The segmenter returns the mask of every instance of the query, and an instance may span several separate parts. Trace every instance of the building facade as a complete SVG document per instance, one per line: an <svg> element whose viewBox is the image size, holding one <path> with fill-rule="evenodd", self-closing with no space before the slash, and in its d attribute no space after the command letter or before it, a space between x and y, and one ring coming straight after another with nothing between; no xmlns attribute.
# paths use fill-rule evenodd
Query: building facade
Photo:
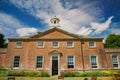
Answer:
<svg viewBox="0 0 120 80"><path fill-rule="evenodd" d="M74 34L60 29L59 22L60 20L56 17L55 17L50 20L52 25L50 29L46 31L42 32L38 32L38 34L24 37L13 38L9 38L9 41L7 50L4 61L4 66L7 68L19 69L32 70L40 70L49 72L50 75L58 75L63 71L90 71L108 69L120 69L120 64L119 66L120 58L120 54L119 56L120 50L120 49L115 50L117 51L105 49L102 40L104 39L102 38L93 38L85 36L79 35ZM3 63L0 64L3 65Z"/></svg>

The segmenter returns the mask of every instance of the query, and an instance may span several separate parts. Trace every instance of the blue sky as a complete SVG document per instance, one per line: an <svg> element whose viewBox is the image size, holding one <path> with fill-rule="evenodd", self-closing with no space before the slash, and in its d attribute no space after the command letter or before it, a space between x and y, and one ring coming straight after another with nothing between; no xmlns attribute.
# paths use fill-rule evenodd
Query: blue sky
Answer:
<svg viewBox="0 0 120 80"><path fill-rule="evenodd" d="M49 29L50 27L50 19L56 15L59 19L60 17L60 28L70 32L73 33L77 34L90 36L97 37L102 37L106 38L109 34L120 34L120 0L0 0L0 32L4 34L6 38L13 37L24 36L28 35L35 34L40 31L44 31Z"/></svg>

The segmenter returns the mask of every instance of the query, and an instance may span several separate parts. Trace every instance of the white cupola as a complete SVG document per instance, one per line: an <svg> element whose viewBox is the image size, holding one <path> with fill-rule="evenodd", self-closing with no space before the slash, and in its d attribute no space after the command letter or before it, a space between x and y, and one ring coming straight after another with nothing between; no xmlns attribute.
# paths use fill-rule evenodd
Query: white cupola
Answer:
<svg viewBox="0 0 120 80"><path fill-rule="evenodd" d="M50 28L59 27L60 27L60 23L59 25L60 19L55 16L56 17L51 18L50 21L51 23Z"/></svg>

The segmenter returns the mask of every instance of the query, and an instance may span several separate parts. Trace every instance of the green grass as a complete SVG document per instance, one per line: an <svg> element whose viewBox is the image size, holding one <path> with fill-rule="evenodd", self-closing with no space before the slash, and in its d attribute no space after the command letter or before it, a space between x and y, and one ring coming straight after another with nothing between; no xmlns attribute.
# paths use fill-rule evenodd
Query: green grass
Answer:
<svg viewBox="0 0 120 80"><path fill-rule="evenodd" d="M16 80L57 80L57 77L16 77L15 76ZM84 80L85 77L66 77L68 78L64 78L64 80ZM0 80L7 80L7 77L0 77ZM105 80L101 78L104 78L102 77L98 77L97 80ZM86 77L89 79L87 80L91 80L91 77ZM107 77L111 79L108 80L112 80L112 78L111 77Z"/></svg>

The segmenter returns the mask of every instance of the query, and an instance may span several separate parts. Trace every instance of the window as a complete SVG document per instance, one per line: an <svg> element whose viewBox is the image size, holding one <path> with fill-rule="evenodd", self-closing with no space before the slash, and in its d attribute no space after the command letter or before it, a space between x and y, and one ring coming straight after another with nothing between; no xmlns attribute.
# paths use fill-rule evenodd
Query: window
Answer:
<svg viewBox="0 0 120 80"><path fill-rule="evenodd" d="M16 48L22 48L22 42L21 41L17 41L16 44Z"/></svg>
<svg viewBox="0 0 120 80"><path fill-rule="evenodd" d="M91 60L91 67L93 68L97 68L97 58L98 57L94 56L89 57L91 58L90 62Z"/></svg>
<svg viewBox="0 0 120 80"><path fill-rule="evenodd" d="M19 67L20 57L21 56L14 56L14 62L13 67Z"/></svg>
<svg viewBox="0 0 120 80"><path fill-rule="evenodd" d="M74 56L67 56L67 67L70 68L74 68Z"/></svg>
<svg viewBox="0 0 120 80"><path fill-rule="evenodd" d="M113 67L118 67L118 56L116 55L112 55L112 61Z"/></svg>
<svg viewBox="0 0 120 80"><path fill-rule="evenodd" d="M59 42L57 41L53 41L52 43L52 47L57 47L55 48L59 47Z"/></svg>
<svg viewBox="0 0 120 80"><path fill-rule="evenodd" d="M54 21L54 24L56 24L56 21Z"/></svg>
<svg viewBox="0 0 120 80"><path fill-rule="evenodd" d="M43 48L44 46L44 42L42 41L38 41L37 44L38 49L39 48Z"/></svg>
<svg viewBox="0 0 120 80"><path fill-rule="evenodd" d="M36 68L42 68L43 66L43 56L37 56L36 63Z"/></svg>
<svg viewBox="0 0 120 80"><path fill-rule="evenodd" d="M67 47L74 47L74 45L73 41L67 41Z"/></svg>
<svg viewBox="0 0 120 80"><path fill-rule="evenodd" d="M92 48L96 47L95 42L93 41L89 41L89 47L93 47Z"/></svg>

